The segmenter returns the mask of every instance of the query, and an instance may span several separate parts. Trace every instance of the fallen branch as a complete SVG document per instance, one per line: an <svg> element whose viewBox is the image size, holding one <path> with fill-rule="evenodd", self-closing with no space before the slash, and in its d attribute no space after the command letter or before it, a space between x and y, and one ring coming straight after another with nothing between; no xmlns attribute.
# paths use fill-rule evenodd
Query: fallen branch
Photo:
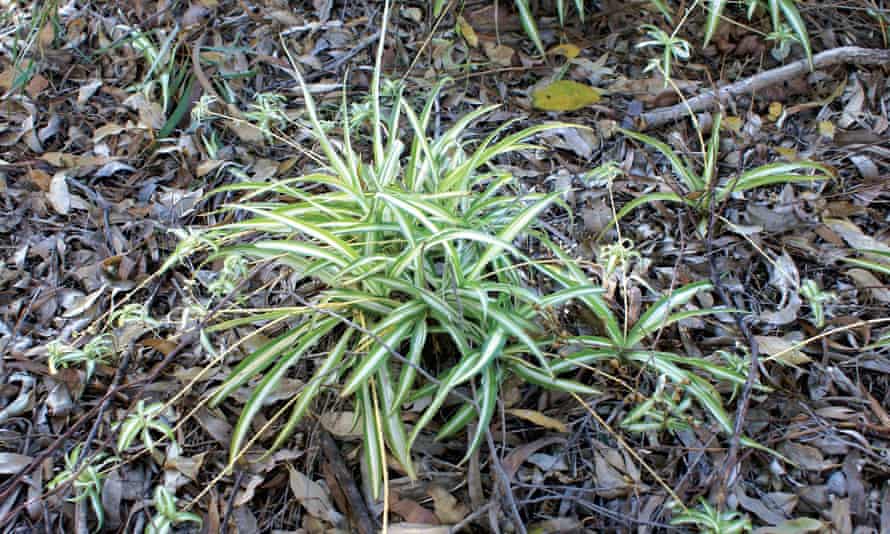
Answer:
<svg viewBox="0 0 890 534"><path fill-rule="evenodd" d="M805 58L787 65L759 73L716 90L712 90L683 102L668 107L656 109L642 114L639 119L639 128L643 130L660 126L681 119L689 114L704 111L735 96L750 94L770 86L792 79L809 71L809 64ZM874 49L848 46L835 48L816 54L813 58L813 69L822 69L841 64L864 65L881 65L890 66L890 49Z"/></svg>

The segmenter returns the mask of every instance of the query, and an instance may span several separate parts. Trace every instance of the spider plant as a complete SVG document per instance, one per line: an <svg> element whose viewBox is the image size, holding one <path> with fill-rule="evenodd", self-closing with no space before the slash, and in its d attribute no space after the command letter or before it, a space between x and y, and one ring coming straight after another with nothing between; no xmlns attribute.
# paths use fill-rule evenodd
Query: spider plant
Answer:
<svg viewBox="0 0 890 534"><path fill-rule="evenodd" d="M802 18L794 0L768 0L764 2L760 0L745 0L747 7L747 15L750 20L760 7L766 4L774 32L781 32L786 24L793 31L797 41L803 46L807 58L812 64L812 49L805 23ZM706 47L715 33L723 14L728 0L707 0L706 8L708 12L706 22L704 43Z"/></svg>
<svg viewBox="0 0 890 534"><path fill-rule="evenodd" d="M752 530L752 525L749 518L737 511L731 510L719 510L702 499L698 509L690 509L679 515L671 521L671 525L693 525L701 532L708 534L742 534Z"/></svg>
<svg viewBox="0 0 890 534"><path fill-rule="evenodd" d="M137 404L134 412L128 415L118 428L117 451L122 452L129 448L137 438L141 439L143 446L151 452L155 452L155 440L152 435L153 430L171 441L175 441L172 428L162 419L165 404L158 402L146 405L144 400L140 400Z"/></svg>
<svg viewBox="0 0 890 534"><path fill-rule="evenodd" d="M149 522L146 526L144 532L146 534L167 534L174 532L174 528L177 524L189 522L196 524L196 528L199 528L203 522L200 516L193 513L178 510L176 504L176 499L175 495L163 486L156 486L154 494L153 505L156 512Z"/></svg>
<svg viewBox="0 0 890 534"><path fill-rule="evenodd" d="M622 206L612 221L613 224L641 205L656 201L676 202L688 205L702 212L706 212L709 206L712 188L714 201L719 204L726 200L733 194L771 185L818 181L830 179L834 173L831 168L820 163L809 161L782 162L763 165L744 172L737 176L720 179L718 164L722 115L716 114L710 138L703 148L704 152L704 162L700 169L693 161L681 156L665 143L650 136L641 133L619 128L620 132L630 138L643 143L659 151L669 162L676 178L677 186L676 190L671 192L655 192L642 195ZM803 174L811 170L815 174Z"/></svg>
<svg viewBox="0 0 890 534"><path fill-rule="evenodd" d="M290 308L249 313L213 326L216 331L275 319L287 325L282 333L241 361L212 395L211 405L219 405L240 388L252 383L252 391L234 428L231 446L233 461L240 455L255 417L289 371L313 352L325 355L314 362L314 373L296 397L287 420L278 431L270 449L281 447L324 390L338 389L341 397L353 399L363 432L363 446L374 496L380 490L387 449L411 477L415 473L410 451L417 437L441 415L446 415L445 400L454 393L465 401L442 428L453 433L476 419L469 451L479 446L492 417L500 383L512 373L544 388L588 394L597 392L585 384L561 377L575 368L568 364L555 369L550 349L558 337L543 327L553 308L572 300L594 309L606 306L584 272L547 262L562 252L544 240L533 258L513 244L522 236L533 236L539 215L560 205L559 193L516 195L511 189L515 179L493 166L496 156L532 147L523 141L543 131L568 124L542 124L511 133L514 123L507 123L482 138L472 138L470 125L496 108L491 106L471 112L437 137L428 134L437 85L418 114L398 93L384 112L379 99L382 36L371 88L372 113L368 156L359 151L351 133L346 93L340 108L341 139L332 138L319 118L313 99L298 70L293 73L304 94L309 130L322 151L321 167L301 176L272 183L243 182L224 186L213 193L242 194L238 201L223 207L235 221L212 229L204 236L217 244L216 258L238 255L253 261L267 261L294 271L301 280L315 282L315 289ZM431 395L431 402L409 429L404 425L402 404L419 395Z"/></svg>
<svg viewBox="0 0 890 534"><path fill-rule="evenodd" d="M67 453L64 460L65 466L48 484L48 489L53 489L70 481L75 495L69 499L70 502L79 503L88 500L97 521L97 532L102 531L104 524L104 510L101 497L105 478L104 469L118 459L103 453L99 453L91 457L84 459L85 465L79 465L79 461L83 444L78 444Z"/></svg>
<svg viewBox="0 0 890 534"><path fill-rule="evenodd" d="M637 44L636 48L657 47L662 48L661 57L652 58L643 72L655 70L661 73L664 79L664 85L666 89L671 78L672 65L674 60L688 60L691 54L691 47L688 41L679 37L675 33L669 34L656 26L648 24L643 26L647 33L648 39Z"/></svg>

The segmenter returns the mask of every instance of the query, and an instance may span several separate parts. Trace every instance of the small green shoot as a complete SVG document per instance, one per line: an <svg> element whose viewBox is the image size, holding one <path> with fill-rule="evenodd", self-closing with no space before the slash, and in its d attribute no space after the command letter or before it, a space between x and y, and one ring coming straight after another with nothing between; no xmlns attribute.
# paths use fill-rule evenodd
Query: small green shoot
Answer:
<svg viewBox="0 0 890 534"><path fill-rule="evenodd" d="M104 510L101 499L105 476L103 470L118 459L103 453L99 453L91 457L87 456L84 465L78 465L82 449L82 444L78 444L67 453L64 460L65 466L48 484L48 488L52 490L71 481L74 496L68 499L71 502L78 503L88 501L97 520L96 532L101 532L104 525Z"/></svg>
<svg viewBox="0 0 890 534"><path fill-rule="evenodd" d="M182 523L195 523L196 528L200 528L203 522L200 516L190 512L181 511L177 508L175 495L163 486L157 486L155 489L153 503L155 513L144 530L144 534L169 534L174 531L175 526Z"/></svg>

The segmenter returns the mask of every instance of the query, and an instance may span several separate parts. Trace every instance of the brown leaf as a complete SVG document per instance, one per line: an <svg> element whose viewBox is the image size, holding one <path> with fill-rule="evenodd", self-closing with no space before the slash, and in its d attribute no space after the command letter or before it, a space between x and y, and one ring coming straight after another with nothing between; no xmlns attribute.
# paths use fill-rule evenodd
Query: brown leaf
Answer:
<svg viewBox="0 0 890 534"><path fill-rule="evenodd" d="M413 500L409 499L400 499L399 494L394 491L390 491L390 509L408 523L412 523L438 525L439 521L434 513Z"/></svg>
<svg viewBox="0 0 890 534"><path fill-rule="evenodd" d="M296 470L292 465L288 464L289 478L289 484L295 498L305 509L312 516L332 522L331 519L338 515L334 510L327 492L321 485L310 479L305 475Z"/></svg>
<svg viewBox="0 0 890 534"><path fill-rule="evenodd" d="M469 513L469 509L465 504L461 503L445 489L437 485L431 485L428 489L428 494L433 498L435 510L435 514L441 523L446 524L455 524L459 522Z"/></svg>
<svg viewBox="0 0 890 534"><path fill-rule="evenodd" d="M47 193L47 197L51 205L56 212L62 215L67 215L71 207L71 198L67 184L65 172L58 172L52 177L49 190Z"/></svg>
<svg viewBox="0 0 890 534"><path fill-rule="evenodd" d="M539 426L562 433L567 433L568 429L564 423L560 421L545 415L542 413L534 410L520 409L511 409L506 412L517 417L533 423Z"/></svg>

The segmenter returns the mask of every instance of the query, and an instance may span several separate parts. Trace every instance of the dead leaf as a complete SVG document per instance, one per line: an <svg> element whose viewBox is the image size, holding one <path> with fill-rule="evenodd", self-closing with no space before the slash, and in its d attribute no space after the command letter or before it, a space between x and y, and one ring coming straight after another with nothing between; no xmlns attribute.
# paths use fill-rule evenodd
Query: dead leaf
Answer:
<svg viewBox="0 0 890 534"><path fill-rule="evenodd" d="M798 365L808 363L811 359L797 348L795 348L795 343L780 337L772 336L755 336L760 351L770 356L781 363L789 365Z"/></svg>
<svg viewBox="0 0 890 534"><path fill-rule="evenodd" d="M306 510L310 514L315 517L334 523L336 522L335 518L338 514L333 508L327 491L318 483L310 479L305 475L296 470L292 465L288 464L289 478L289 484L295 498Z"/></svg>
<svg viewBox="0 0 890 534"><path fill-rule="evenodd" d="M568 429L564 423L551 417L547 416L540 412L534 410L518 409L511 409L506 412L517 417L533 423L539 426L562 433L567 433Z"/></svg>
<svg viewBox="0 0 890 534"><path fill-rule="evenodd" d="M867 270L858 268L852 268L843 273L853 280L857 287L866 291L876 300L883 303L890 303L890 289L884 284L871 272Z"/></svg>
<svg viewBox="0 0 890 534"><path fill-rule="evenodd" d="M13 475L17 474L30 464L33 459L32 457L20 454L4 452L0 452L0 475Z"/></svg>
<svg viewBox="0 0 890 534"><path fill-rule="evenodd" d="M578 46L570 43L562 43L564 44L557 45L549 49L547 53L551 55L557 55L562 56L569 59L574 59L580 54L581 50Z"/></svg>
<svg viewBox="0 0 890 534"><path fill-rule="evenodd" d="M483 48L487 57L495 63L501 66L508 66L512 65L513 57L515 52L511 47L501 44L500 45L490 41L483 41Z"/></svg>
<svg viewBox="0 0 890 534"><path fill-rule="evenodd" d="M446 524L455 524L459 522L469 513L469 509L465 504L461 503L445 489L440 486L434 484L428 488L427 493L432 497L434 502L435 514L441 523Z"/></svg>
<svg viewBox="0 0 890 534"><path fill-rule="evenodd" d="M328 411L319 415L319 421L326 430L335 436L343 438L347 437L352 438L361 437L363 433L361 426L357 424L355 412L351 411L346 411L338 412Z"/></svg>
<svg viewBox="0 0 890 534"><path fill-rule="evenodd" d="M811 446L794 442L784 442L780 447L780 452L801 468L808 471L814 471L819 472L831 466L831 464L825 461L823 456L820 450Z"/></svg>
<svg viewBox="0 0 890 534"><path fill-rule="evenodd" d="M403 523L396 523L388 526L387 533L390 534L450 534L451 530L450 526L439 526L423 524Z"/></svg>
<svg viewBox="0 0 890 534"><path fill-rule="evenodd" d="M56 212L62 215L67 215L71 207L71 198L67 184L65 172L58 172L51 179L49 192L47 193L47 197L51 205Z"/></svg>
<svg viewBox="0 0 890 534"><path fill-rule="evenodd" d="M461 35L471 48L476 48L479 44L478 36L473 28L460 14L457 18L457 27Z"/></svg>
<svg viewBox="0 0 890 534"><path fill-rule="evenodd" d="M762 527L754 530L752 534L806 534L812 532L821 532L825 529L825 524L813 518L798 518L785 521L775 526Z"/></svg>

